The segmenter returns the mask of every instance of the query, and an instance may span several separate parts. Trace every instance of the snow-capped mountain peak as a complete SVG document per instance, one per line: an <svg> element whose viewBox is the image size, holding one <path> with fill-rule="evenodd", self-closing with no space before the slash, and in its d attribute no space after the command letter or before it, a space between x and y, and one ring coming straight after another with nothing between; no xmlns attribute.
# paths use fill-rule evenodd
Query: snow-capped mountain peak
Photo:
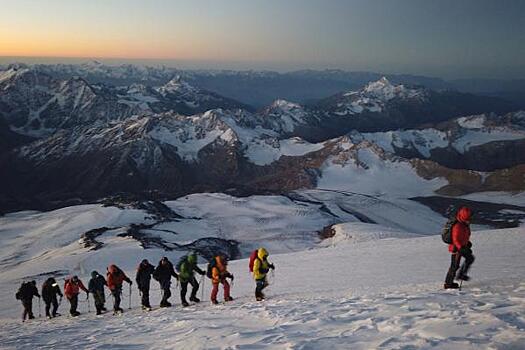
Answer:
<svg viewBox="0 0 525 350"><path fill-rule="evenodd" d="M386 77L382 77L379 81L371 82L364 87L363 92L370 97L375 97L380 99L384 101L388 101L395 98L402 98L406 99L419 97L422 93L421 89L409 88L404 85L395 85L390 82Z"/></svg>
<svg viewBox="0 0 525 350"><path fill-rule="evenodd" d="M169 81L164 85L157 89L160 93L164 96L171 93L179 94L198 93L199 89L184 81L180 75L177 75Z"/></svg>
<svg viewBox="0 0 525 350"><path fill-rule="evenodd" d="M282 99L276 99L271 105L271 107L280 109L284 111L288 111L302 108L299 104Z"/></svg>
<svg viewBox="0 0 525 350"><path fill-rule="evenodd" d="M19 74L21 74L29 70L26 68L17 69L12 67L4 71L0 71L0 83L3 83L11 79Z"/></svg>
<svg viewBox="0 0 525 350"><path fill-rule="evenodd" d="M334 101L332 101L335 114L341 116L359 114L365 112L379 113L383 111L388 103L393 100L401 100L404 102L410 102L414 101L418 103L424 101L426 97L426 90L419 88L408 87L402 84L396 85L390 82L385 76L377 81L371 82L359 90L347 92L336 96Z"/></svg>

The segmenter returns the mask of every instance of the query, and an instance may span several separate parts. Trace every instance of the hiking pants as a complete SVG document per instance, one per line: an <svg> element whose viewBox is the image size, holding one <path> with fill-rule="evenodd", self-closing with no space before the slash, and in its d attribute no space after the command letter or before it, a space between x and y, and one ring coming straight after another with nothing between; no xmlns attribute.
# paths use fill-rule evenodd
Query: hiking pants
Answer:
<svg viewBox="0 0 525 350"><path fill-rule="evenodd" d="M120 305L121 302L122 286L116 286L111 292L114 298L114 304L113 309L114 311L118 311L121 310Z"/></svg>
<svg viewBox="0 0 525 350"><path fill-rule="evenodd" d="M170 286L171 288L171 283L168 279L168 281L164 281L160 282L160 286L162 290L162 294L161 305L164 305L168 303L168 299L171 297L171 293Z"/></svg>
<svg viewBox="0 0 525 350"><path fill-rule="evenodd" d="M199 284L193 275L188 281L182 281L181 284L181 290L180 292L181 302L185 302L186 300L186 296L188 284L191 284L192 288L191 297L190 295L190 300L196 298L197 292L199 288Z"/></svg>
<svg viewBox="0 0 525 350"><path fill-rule="evenodd" d="M264 279L260 279L256 280L256 284L255 295L256 298L264 298L264 294L262 292L268 285L268 283L266 279L266 277L262 278Z"/></svg>
<svg viewBox="0 0 525 350"><path fill-rule="evenodd" d="M47 317L51 317L51 315L54 317L57 315L58 305L58 303L56 295L54 295L48 300L44 300L45 304L45 312ZM51 304L53 307L53 309L51 314L50 314Z"/></svg>
<svg viewBox="0 0 525 350"><path fill-rule="evenodd" d="M472 249L466 248L459 251L451 255L451 264L446 277L445 284L452 284L456 276L457 269L459 269L458 275L466 275L472 263L474 262L475 258L472 253ZM462 257L466 258L463 264L460 269L461 256Z"/></svg>
<svg viewBox="0 0 525 350"><path fill-rule="evenodd" d="M144 286L140 289L141 295L141 302L142 306L149 308L151 307L149 299L149 286Z"/></svg>
<svg viewBox="0 0 525 350"><path fill-rule="evenodd" d="M105 301L105 296L104 291L103 291L98 290L93 293L94 302L96 310L96 313L99 314L104 310L105 306L104 307Z"/></svg>
<svg viewBox="0 0 525 350"><path fill-rule="evenodd" d="M78 302L78 294L72 295L70 299L69 297L68 299L70 303L70 314L74 316L79 312L77 312Z"/></svg>
<svg viewBox="0 0 525 350"><path fill-rule="evenodd" d="M33 319L34 317L32 310L32 299L27 299L29 300L22 300L22 304L24 309L23 312L23 321L27 320L26 319L26 318Z"/></svg>
<svg viewBox="0 0 525 350"><path fill-rule="evenodd" d="M230 286L226 279L223 279L220 283L222 283L224 287L224 299L227 300L230 298ZM219 289L219 283L215 283L214 282L212 286L211 297L211 301L216 301Z"/></svg>

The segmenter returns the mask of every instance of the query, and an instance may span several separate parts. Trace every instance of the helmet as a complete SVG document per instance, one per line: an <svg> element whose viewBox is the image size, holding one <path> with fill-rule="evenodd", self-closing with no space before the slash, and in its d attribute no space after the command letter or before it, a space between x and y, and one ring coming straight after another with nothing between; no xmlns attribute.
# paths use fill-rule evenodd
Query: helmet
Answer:
<svg viewBox="0 0 525 350"><path fill-rule="evenodd" d="M91 273L91 277L94 278L95 278L100 274L96 271L92 271Z"/></svg>
<svg viewBox="0 0 525 350"><path fill-rule="evenodd" d="M457 215L457 220L462 222L466 222L470 221L472 214L472 212L470 208L466 207L461 207L458 212Z"/></svg>

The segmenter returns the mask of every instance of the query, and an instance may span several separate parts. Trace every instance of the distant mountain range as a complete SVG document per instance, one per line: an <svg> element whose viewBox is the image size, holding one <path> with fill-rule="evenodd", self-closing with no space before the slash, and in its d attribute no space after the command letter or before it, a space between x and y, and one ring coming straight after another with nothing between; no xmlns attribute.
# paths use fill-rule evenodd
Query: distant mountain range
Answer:
<svg viewBox="0 0 525 350"><path fill-rule="evenodd" d="M156 85L151 83L163 70L123 67L107 70L106 66L93 64L83 66L12 66L0 72L0 166L0 210L45 209L92 201L121 193L146 198L167 199L197 192L223 192L238 195L261 194L280 194L299 189L341 188L406 197L437 194L454 196L483 191L523 191L525 187L525 114L513 103L500 98L481 96L448 90L437 90L419 85L394 83L384 76L357 89L343 91L308 104L301 104L280 99L258 110L200 87L193 73L176 74L166 81L159 78ZM117 79L136 80L128 85L112 85L71 74L84 71ZM238 76L258 75L244 72Z"/></svg>
<svg viewBox="0 0 525 350"><path fill-rule="evenodd" d="M450 80L416 75L398 74L389 74L374 72L356 72L333 69L329 70L305 70L282 73L267 71L200 70L182 70L162 66L154 67L131 65L109 66L96 61L78 65L65 64L49 65L36 65L32 68L61 79L80 76L92 84L103 84L117 86L128 86L135 83L151 86L161 86L176 76L180 76L192 84L257 108L263 107L278 99L285 99L303 104L345 91L357 90L371 81L376 81L385 76L392 82L396 84L421 85L434 90L455 90L461 92L504 98L519 105L519 108L525 108L525 79L504 80L498 79L464 79ZM23 67L19 64L14 66Z"/></svg>

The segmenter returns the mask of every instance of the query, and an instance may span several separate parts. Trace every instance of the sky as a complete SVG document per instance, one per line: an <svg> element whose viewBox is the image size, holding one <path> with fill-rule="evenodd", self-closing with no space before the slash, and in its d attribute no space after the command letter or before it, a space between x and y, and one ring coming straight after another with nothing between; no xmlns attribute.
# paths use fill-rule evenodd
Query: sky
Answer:
<svg viewBox="0 0 525 350"><path fill-rule="evenodd" d="M318 69L331 68L431 75L445 77L525 78L525 1L517 0L223 0L0 0L0 54L4 61L18 57L40 57L97 58L115 61L162 62L205 68L271 69L284 71L307 68Z"/></svg>

